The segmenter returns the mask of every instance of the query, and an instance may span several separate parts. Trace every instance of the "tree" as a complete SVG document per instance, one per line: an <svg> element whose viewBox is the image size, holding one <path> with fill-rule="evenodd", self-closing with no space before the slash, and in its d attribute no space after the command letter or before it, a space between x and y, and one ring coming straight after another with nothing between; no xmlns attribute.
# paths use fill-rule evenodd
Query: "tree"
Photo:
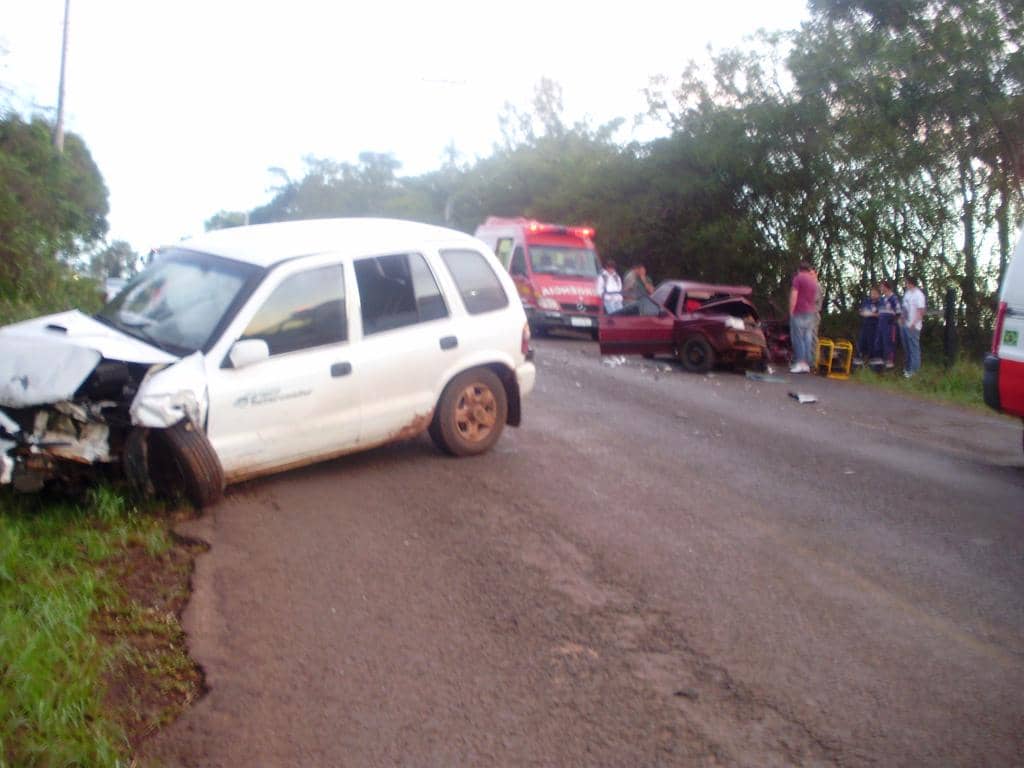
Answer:
<svg viewBox="0 0 1024 768"><path fill-rule="evenodd" d="M139 255L133 250L128 242L121 240L115 240L110 244L90 257L89 273L98 279L113 278L127 278L137 274L139 263Z"/></svg>
<svg viewBox="0 0 1024 768"><path fill-rule="evenodd" d="M53 148L51 140L52 127L39 116L27 121L9 112L0 119L0 315L10 318L48 309L59 309L87 300L86 283L74 283L70 264L102 239L107 230L107 190L84 142L74 133L66 134L63 156Z"/></svg>
<svg viewBox="0 0 1024 768"><path fill-rule="evenodd" d="M207 231L243 226L248 223L248 216L247 212L237 211L220 210L204 222L204 229Z"/></svg>

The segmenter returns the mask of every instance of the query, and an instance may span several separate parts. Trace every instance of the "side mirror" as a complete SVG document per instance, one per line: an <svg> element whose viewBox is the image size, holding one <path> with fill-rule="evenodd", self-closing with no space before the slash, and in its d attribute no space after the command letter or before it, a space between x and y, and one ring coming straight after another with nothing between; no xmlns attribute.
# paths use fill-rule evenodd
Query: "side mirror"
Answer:
<svg viewBox="0 0 1024 768"><path fill-rule="evenodd" d="M269 359L270 353L267 342L262 339L247 339L236 342L229 351L228 357L233 368L238 369Z"/></svg>

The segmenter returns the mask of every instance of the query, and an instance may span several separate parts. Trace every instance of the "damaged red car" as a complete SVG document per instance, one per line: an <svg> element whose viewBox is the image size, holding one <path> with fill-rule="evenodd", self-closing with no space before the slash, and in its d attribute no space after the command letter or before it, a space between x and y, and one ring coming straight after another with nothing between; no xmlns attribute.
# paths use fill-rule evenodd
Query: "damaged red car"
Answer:
<svg viewBox="0 0 1024 768"><path fill-rule="evenodd" d="M750 300L751 287L718 285L684 281L665 281L651 295L627 304L619 311L601 317L599 325L600 352L605 355L641 354L646 356L675 355L686 370L693 372L706 372L718 364L762 368L767 364L768 356L765 336L759 324L759 314Z"/></svg>

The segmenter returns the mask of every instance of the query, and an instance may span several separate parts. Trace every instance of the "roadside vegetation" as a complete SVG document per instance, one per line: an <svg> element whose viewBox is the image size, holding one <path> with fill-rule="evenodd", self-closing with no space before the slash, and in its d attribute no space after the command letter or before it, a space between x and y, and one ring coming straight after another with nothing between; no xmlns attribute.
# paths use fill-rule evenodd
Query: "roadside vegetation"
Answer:
<svg viewBox="0 0 1024 768"><path fill-rule="evenodd" d="M157 727L170 720L202 691L201 675L187 655L177 615L186 600L194 546L176 541L168 529L172 519L154 510L140 511L113 488L101 487L90 491L80 503L45 497L0 495L0 768L28 766L116 766L130 763L132 749Z"/></svg>
<svg viewBox="0 0 1024 768"><path fill-rule="evenodd" d="M980 363L961 359L948 369L943 363L925 362L914 378L906 379L898 368L880 374L868 369L862 369L855 372L852 379L860 383L888 390L976 408L991 412L984 403L982 391L983 368Z"/></svg>

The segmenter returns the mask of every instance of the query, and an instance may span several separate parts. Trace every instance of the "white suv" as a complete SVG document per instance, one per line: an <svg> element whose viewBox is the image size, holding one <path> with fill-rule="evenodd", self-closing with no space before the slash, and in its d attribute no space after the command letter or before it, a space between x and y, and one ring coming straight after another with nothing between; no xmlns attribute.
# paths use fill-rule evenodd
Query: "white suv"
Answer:
<svg viewBox="0 0 1024 768"><path fill-rule="evenodd" d="M167 248L93 319L74 310L0 328L0 481L29 492L52 480L75 480L102 470L121 471L139 488L152 492L184 491L198 506L215 501L227 484L429 432L438 447L460 457L489 450L505 426L520 424L523 400L536 380L525 315L512 281L483 243L460 232L409 222L373 219L335 219L271 224L216 231Z"/></svg>

